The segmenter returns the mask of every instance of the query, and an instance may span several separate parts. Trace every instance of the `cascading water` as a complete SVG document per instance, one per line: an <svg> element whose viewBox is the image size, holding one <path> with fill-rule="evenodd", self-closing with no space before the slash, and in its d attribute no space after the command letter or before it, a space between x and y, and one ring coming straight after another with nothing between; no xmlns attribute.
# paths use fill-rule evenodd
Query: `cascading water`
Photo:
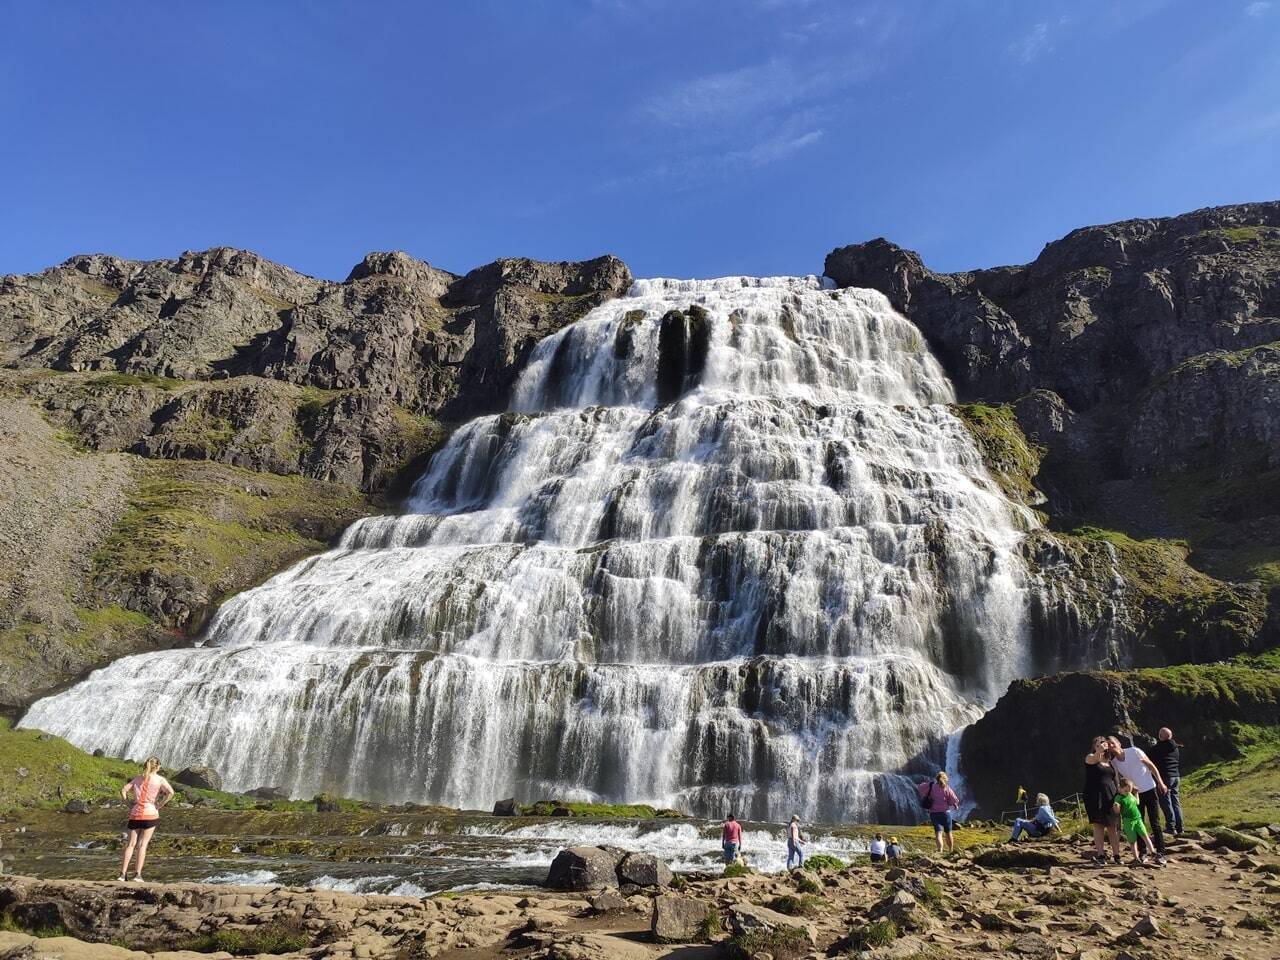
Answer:
<svg viewBox="0 0 1280 960"><path fill-rule="evenodd" d="M915 809L905 772L929 772L945 760L947 735L972 719L1025 667L1024 606L1015 511L990 480L967 430L947 409L951 388L915 328L873 291L828 289L816 278L727 278L710 281L648 280L537 346L506 413L474 420L457 430L416 485L402 515L364 519L347 530L338 546L225 603L200 647L127 657L34 706L23 722L118 756L163 755L170 764L210 762L233 790L272 784L307 797L320 790L375 799L483 807L502 797L650 801L716 817L730 807L753 818L889 819Z"/></svg>

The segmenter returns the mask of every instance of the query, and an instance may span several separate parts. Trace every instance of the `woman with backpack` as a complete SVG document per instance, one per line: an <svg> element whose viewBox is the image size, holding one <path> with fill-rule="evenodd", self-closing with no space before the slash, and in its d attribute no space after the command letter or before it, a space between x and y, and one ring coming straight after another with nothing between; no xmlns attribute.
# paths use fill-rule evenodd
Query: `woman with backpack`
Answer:
<svg viewBox="0 0 1280 960"><path fill-rule="evenodd" d="M944 771L939 771L933 781L917 784L917 791L921 805L929 813L935 834L935 840L938 852L954 851L953 822L953 811L958 810L960 805L958 797L950 787L948 774Z"/></svg>

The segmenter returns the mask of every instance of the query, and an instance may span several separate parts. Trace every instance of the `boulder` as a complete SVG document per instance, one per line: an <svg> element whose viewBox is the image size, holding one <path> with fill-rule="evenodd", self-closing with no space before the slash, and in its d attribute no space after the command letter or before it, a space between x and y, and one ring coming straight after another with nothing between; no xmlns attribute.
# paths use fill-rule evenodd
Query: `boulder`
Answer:
<svg viewBox="0 0 1280 960"><path fill-rule="evenodd" d="M910 892L904 889L899 889L890 895L885 897L870 908L868 915L871 920L890 919L900 931L925 932L936 926L936 921L926 906Z"/></svg>
<svg viewBox="0 0 1280 960"><path fill-rule="evenodd" d="M200 789L222 791L222 778L219 772L209 766L189 766L176 773L173 778L174 782Z"/></svg>
<svg viewBox="0 0 1280 960"><path fill-rule="evenodd" d="M290 799L289 794L280 787L270 786L263 786L247 791L246 795L256 799L272 801L281 801Z"/></svg>
<svg viewBox="0 0 1280 960"><path fill-rule="evenodd" d="M618 892L612 889L605 889L591 898L589 902L592 913L599 914L618 912L625 910L629 907L627 900Z"/></svg>
<svg viewBox="0 0 1280 960"><path fill-rule="evenodd" d="M811 946L816 942L814 929L808 922L747 902L736 902L729 907L727 915L729 931L735 938L755 934L765 934L777 931L801 933Z"/></svg>
<svg viewBox="0 0 1280 960"><path fill-rule="evenodd" d="M578 846L561 850L551 864L545 886L555 889L586 891L598 890L603 887L615 887L619 885L617 870L625 855L623 851L595 846Z"/></svg>
<svg viewBox="0 0 1280 960"><path fill-rule="evenodd" d="M319 794L314 799L316 811L322 813L333 813L340 812L340 805L337 799L328 794Z"/></svg>
<svg viewBox="0 0 1280 960"><path fill-rule="evenodd" d="M79 799L71 799L63 807L64 812L72 814L86 814L90 812L90 806L85 800Z"/></svg>
<svg viewBox="0 0 1280 960"><path fill-rule="evenodd" d="M519 809L518 804L515 798L510 798L495 802L493 809L493 816L511 817L519 815Z"/></svg>
<svg viewBox="0 0 1280 960"><path fill-rule="evenodd" d="M703 925L714 909L713 904L701 899L670 894L654 897L651 924L651 931L655 941L661 943L677 943L699 941L703 939Z"/></svg>
<svg viewBox="0 0 1280 960"><path fill-rule="evenodd" d="M631 884L642 887L664 887L670 884L674 875L665 862L649 854L643 853L630 853L624 857L616 870L620 883Z"/></svg>

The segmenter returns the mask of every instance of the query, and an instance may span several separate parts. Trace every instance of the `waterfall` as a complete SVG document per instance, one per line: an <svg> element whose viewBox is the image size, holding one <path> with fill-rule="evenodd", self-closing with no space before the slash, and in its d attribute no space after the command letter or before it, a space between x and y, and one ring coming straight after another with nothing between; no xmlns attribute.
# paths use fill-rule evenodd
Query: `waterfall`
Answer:
<svg viewBox="0 0 1280 960"><path fill-rule="evenodd" d="M730 809L752 818L891 819L916 810L905 773L931 773L945 763L949 734L977 717L1026 666L1025 598L1014 507L999 494L964 426L950 413L951 387L917 330L874 291L831 288L813 277L644 282L537 345L506 412L460 426L414 486L401 514L358 520L333 548L226 602L198 647L127 657L33 706L22 722L121 757L158 753L170 765L209 763L233 790L273 784L302 797L324 790L347 796L484 808L503 796L649 802L717 817Z"/></svg>

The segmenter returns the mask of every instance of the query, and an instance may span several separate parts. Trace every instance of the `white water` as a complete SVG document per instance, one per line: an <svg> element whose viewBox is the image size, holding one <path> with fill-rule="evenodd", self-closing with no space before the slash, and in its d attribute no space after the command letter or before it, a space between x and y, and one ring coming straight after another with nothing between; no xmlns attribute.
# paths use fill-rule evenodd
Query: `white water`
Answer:
<svg viewBox="0 0 1280 960"><path fill-rule="evenodd" d="M509 414L475 419L456 432L416 485L402 515L359 520L338 545L224 604L201 647L126 658L34 706L22 722L122 757L159 753L170 766L209 762L233 790L273 784L303 797L322 790L385 801L408 800L483 808L502 797L648 801L718 817L730 807L753 819L885 819L915 812L905 772L928 773L946 761L947 735L973 719L1025 668L1025 608L1014 511L987 476L970 436L946 407L952 390L916 329L871 290L826 290L815 278L723 279L712 281L645 281L539 345L518 385ZM676 402L658 405L661 316L696 302L711 316L705 368Z"/></svg>

